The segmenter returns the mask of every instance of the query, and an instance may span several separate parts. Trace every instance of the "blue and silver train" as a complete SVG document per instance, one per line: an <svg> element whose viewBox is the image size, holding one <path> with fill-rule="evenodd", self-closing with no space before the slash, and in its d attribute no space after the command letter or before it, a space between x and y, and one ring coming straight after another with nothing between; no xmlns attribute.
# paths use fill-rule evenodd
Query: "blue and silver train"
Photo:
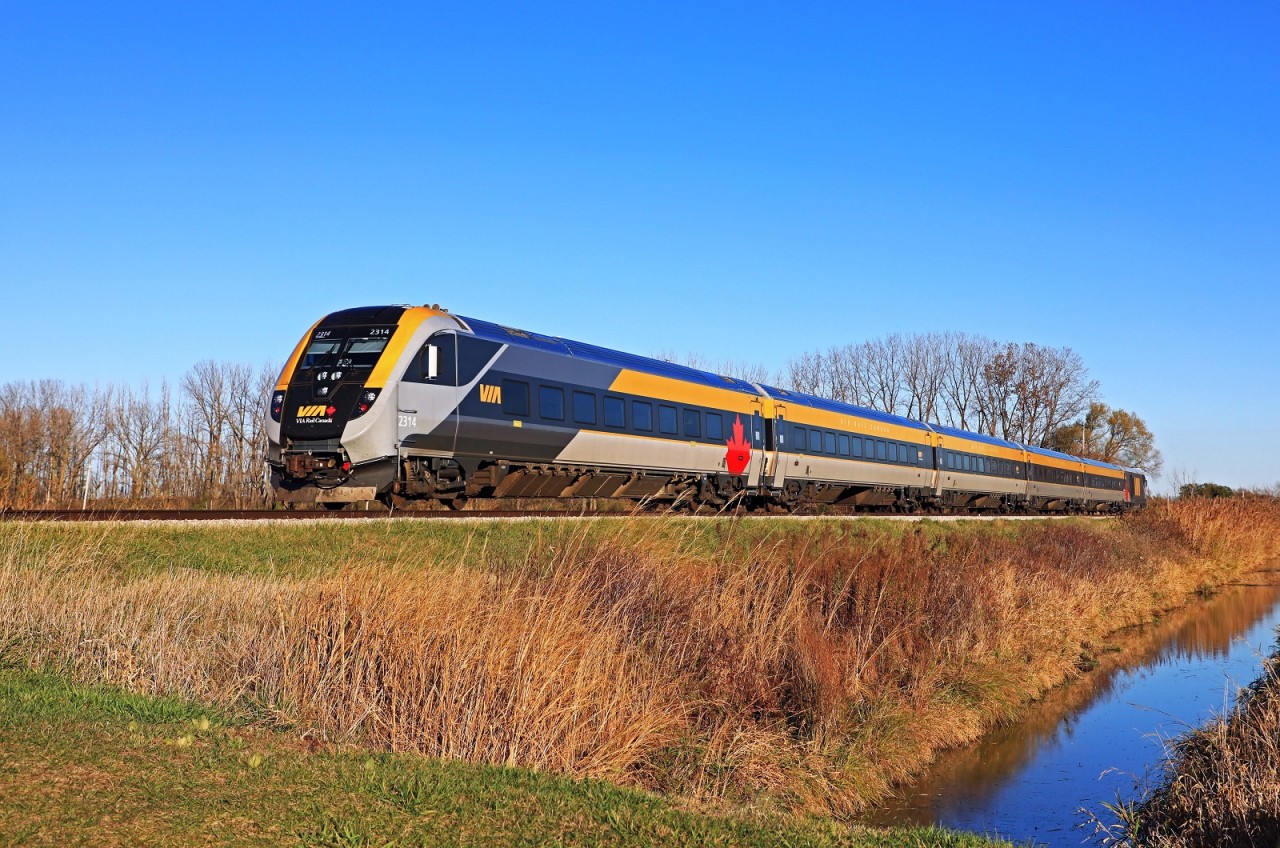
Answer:
<svg viewBox="0 0 1280 848"><path fill-rule="evenodd" d="M693 505L793 508L806 504L832 504L906 511L1111 512L1142 504L1148 483L1142 473L1103 463L556 337L545 336L451 313L436 306L378 306L335 311L312 326L294 349L272 393L267 420L270 477L277 501L339 508L352 502L434 499L457 509L470 498L614 498Z"/></svg>

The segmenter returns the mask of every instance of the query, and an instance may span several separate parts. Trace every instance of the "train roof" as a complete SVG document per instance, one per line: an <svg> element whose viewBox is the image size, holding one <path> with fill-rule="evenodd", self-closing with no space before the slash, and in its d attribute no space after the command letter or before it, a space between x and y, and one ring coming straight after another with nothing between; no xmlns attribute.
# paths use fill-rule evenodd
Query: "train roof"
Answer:
<svg viewBox="0 0 1280 848"><path fill-rule="evenodd" d="M1123 467L1101 461L1072 455L1046 448L1033 446L1026 446L1026 450L1031 453L1049 457L1074 461L1078 461L1090 466L1123 471Z"/></svg>
<svg viewBox="0 0 1280 848"><path fill-rule="evenodd" d="M841 414L855 415L863 418L910 428L928 431L930 427L918 421L893 414L800 392L793 391L767 385L762 385L769 397Z"/></svg>
<svg viewBox="0 0 1280 848"><path fill-rule="evenodd" d="M708 372L690 367L563 338L543 335L463 316L458 316L470 327L474 335L501 343L576 357L618 367L709 386L752 394L757 393L754 385L743 379Z"/></svg>
<svg viewBox="0 0 1280 848"><path fill-rule="evenodd" d="M1023 449L1023 445L997 437L965 430L958 428L935 423L930 425L933 430L943 435L948 435L992 445L1017 450Z"/></svg>

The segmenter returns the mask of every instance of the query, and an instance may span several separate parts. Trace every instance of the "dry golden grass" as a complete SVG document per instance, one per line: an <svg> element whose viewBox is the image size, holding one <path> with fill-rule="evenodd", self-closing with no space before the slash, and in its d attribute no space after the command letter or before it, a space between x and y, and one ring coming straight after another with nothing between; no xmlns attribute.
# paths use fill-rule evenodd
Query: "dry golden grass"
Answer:
<svg viewBox="0 0 1280 848"><path fill-rule="evenodd" d="M244 711L330 739L477 762L520 765L659 789L706 802L760 802L836 814L851 814L926 763L939 748L969 741L1044 690L1075 674L1082 650L1111 631L1139 622L1277 552L1280 507L1271 500L1160 503L1124 521L942 526L831 522L723 525L723 543L710 551L683 538L692 523L625 521L560 530L555 545L536 545L520 563L462 568L454 561L351 567L334 574L306 577L214 573L182 568L140 575L99 563L93 534L81 532L79 545L27 545L21 530L6 529L0 541L0 645L29 663L68 669L83 681L116 683L140 692L176 694Z"/></svg>

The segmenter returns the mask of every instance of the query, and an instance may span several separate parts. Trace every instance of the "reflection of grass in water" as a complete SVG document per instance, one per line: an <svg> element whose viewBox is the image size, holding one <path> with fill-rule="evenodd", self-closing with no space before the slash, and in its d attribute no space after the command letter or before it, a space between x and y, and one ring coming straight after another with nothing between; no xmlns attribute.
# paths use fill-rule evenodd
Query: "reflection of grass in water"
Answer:
<svg viewBox="0 0 1280 848"><path fill-rule="evenodd" d="M1170 846L1259 846L1280 844L1280 654L1267 661L1263 676L1241 693L1235 708L1167 744L1167 759L1160 782L1135 801L1102 805L1117 822L1100 828L1108 838L1119 844Z"/></svg>
<svg viewBox="0 0 1280 848"><path fill-rule="evenodd" d="M1115 632L1106 642L1088 646L1082 655L1086 662L1077 663L1083 673L1067 685L1053 688L1019 714L1017 721L986 734L979 745L944 753L930 766L923 778L903 790L901 799L893 803L894 818L902 818L903 806L915 798L915 820L933 820L931 802L936 797L984 797L991 787L1019 772L1059 735L1064 721L1111 695L1118 673L1151 665L1157 658L1182 660L1197 657L1226 655L1234 639L1271 611L1280 595L1280 583L1255 583L1250 585L1225 587L1210 600L1163 614L1154 623ZM1257 576L1271 579L1267 572L1257 572Z"/></svg>
<svg viewBox="0 0 1280 848"><path fill-rule="evenodd" d="M1171 503L1119 521L901 525L890 522L611 520L426 525L411 523L109 528L0 527L0 641L25 663L51 665L84 680L199 700L259 721L308 728L319 738L482 763L520 766L662 790L706 803L740 803L844 815L854 812L946 747L970 740L1078 670L1080 654L1118 628L1144 621L1275 548L1256 528L1280 528L1280 511L1274 503L1242 501L1225 512L1212 503Z"/></svg>

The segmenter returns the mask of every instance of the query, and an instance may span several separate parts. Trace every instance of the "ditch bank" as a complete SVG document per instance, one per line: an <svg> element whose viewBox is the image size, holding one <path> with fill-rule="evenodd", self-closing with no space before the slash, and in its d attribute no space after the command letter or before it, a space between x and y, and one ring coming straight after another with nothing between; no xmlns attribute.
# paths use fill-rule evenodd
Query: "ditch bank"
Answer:
<svg viewBox="0 0 1280 848"><path fill-rule="evenodd" d="M537 769L652 789L704 806L853 816L950 747L971 741L1086 667L1108 633L1146 621L1276 555L1280 509L1273 500L1156 503L1140 513L1109 521L925 523L906 525L870 520L590 521L438 528L405 522L319 528L0 527L0 649L12 658L91 682L205 702L330 743Z"/></svg>

